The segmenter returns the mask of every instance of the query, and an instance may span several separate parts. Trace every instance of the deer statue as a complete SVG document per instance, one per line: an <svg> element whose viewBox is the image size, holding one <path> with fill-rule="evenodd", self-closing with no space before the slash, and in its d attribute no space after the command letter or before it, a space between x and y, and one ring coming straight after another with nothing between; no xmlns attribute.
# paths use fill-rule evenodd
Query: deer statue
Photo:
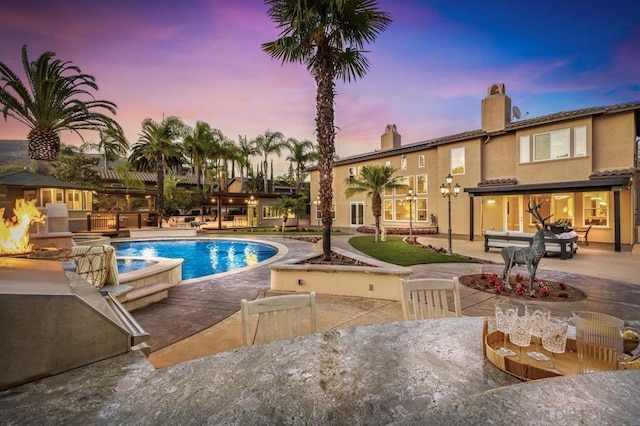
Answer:
<svg viewBox="0 0 640 426"><path fill-rule="evenodd" d="M549 229L545 221L551 217L542 218L538 210L542 203L537 204L534 201L533 206L530 202L526 211L532 214L534 218L540 222L540 228L533 237L533 243L528 247L509 246L502 249L501 255L505 262L505 266L502 278L504 285L510 288L509 278L512 267L516 265L526 265L529 275L529 292L531 292L536 272L540 259L545 256L546 250L544 239L547 237L557 240L556 235Z"/></svg>

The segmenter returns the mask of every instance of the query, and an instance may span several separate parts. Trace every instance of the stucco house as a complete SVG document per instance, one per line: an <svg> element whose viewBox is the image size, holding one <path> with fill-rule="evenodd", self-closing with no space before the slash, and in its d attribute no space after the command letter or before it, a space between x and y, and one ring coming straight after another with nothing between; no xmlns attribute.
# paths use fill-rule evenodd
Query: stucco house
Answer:
<svg viewBox="0 0 640 426"><path fill-rule="evenodd" d="M410 217L413 229L427 228L436 220L440 233L447 232L448 200L441 195L440 188L449 174L462 189L457 197L451 197L452 220L451 226L453 234L468 235L469 239L480 238L487 230L536 232L536 222L526 210L530 201L542 202L541 213L545 216L553 215L551 221L563 220L575 227L591 227L588 241L612 243L618 252L623 245L632 245L638 241L638 202L639 188L637 184L638 148L640 144L640 101L601 107L593 107L556 113L534 118L521 119L518 109L513 107L503 84L492 84L481 102L481 128L403 146L395 125L388 125L381 137L381 149L374 152L361 154L336 161L334 168L334 227L356 227L375 223L368 200L364 194L345 198L345 179L357 179L362 166L369 164L390 165L415 194L415 202L407 202L407 190L384 193L382 227L408 229ZM319 178L318 169L314 167L311 171L311 200L318 196ZM312 204L312 216L317 214L317 206Z"/></svg>

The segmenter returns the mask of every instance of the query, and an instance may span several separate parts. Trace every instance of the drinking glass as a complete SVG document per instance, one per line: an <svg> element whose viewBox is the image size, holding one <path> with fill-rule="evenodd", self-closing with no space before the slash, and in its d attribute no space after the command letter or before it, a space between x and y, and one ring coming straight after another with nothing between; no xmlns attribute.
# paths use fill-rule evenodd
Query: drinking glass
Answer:
<svg viewBox="0 0 640 426"><path fill-rule="evenodd" d="M507 337L511 331L514 320L518 318L518 306L507 304L496 304L495 308L496 328L503 333L503 345L496 352L503 356L516 356L515 352L507 348Z"/></svg>
<svg viewBox="0 0 640 426"><path fill-rule="evenodd" d="M568 323L563 320L554 318L549 320L542 332L542 344L544 348L551 353L552 370L559 373L555 365L555 354L565 352L568 328Z"/></svg>
<svg viewBox="0 0 640 426"><path fill-rule="evenodd" d="M528 356L539 361L548 361L551 359L548 357L539 350L539 346L543 331L551 317L551 313L549 309L530 305L525 305L525 316L530 326L531 335L536 339L532 339L534 343L534 350L527 352Z"/></svg>
<svg viewBox="0 0 640 426"><path fill-rule="evenodd" d="M623 346L622 329L624 325L624 321L618 318L608 315L595 312L582 311L574 313L574 320L576 328L576 341L580 373L587 373L599 371L617 370L623 354Z"/></svg>
<svg viewBox="0 0 640 426"><path fill-rule="evenodd" d="M525 316L520 317L516 317L514 321L509 338L511 342L519 347L519 360L522 361L522 347L530 346L531 336L529 322Z"/></svg>

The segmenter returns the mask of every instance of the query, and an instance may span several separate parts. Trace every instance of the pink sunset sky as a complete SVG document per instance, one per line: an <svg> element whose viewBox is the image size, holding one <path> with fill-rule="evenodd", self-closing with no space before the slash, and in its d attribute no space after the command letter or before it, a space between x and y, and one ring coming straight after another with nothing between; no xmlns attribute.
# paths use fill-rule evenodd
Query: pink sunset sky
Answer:
<svg viewBox="0 0 640 426"><path fill-rule="evenodd" d="M502 1L484 2L458 1L381 0L380 8L392 15L393 23L368 49L371 68L364 78L350 84L336 83L336 152L343 157L378 149L385 125L396 124L404 144L480 128L480 103L491 83L504 83L513 103L530 117L566 110L640 100L640 2L633 0L600 2ZM315 140L315 83L302 64L282 64L261 51L261 44L278 38L278 32L266 14L267 6L260 0L151 0L92 2L79 0L1 2L0 10L0 61L22 76L21 47L26 43L32 61L45 51L54 51L59 59L71 61L96 79L100 89L95 97L117 103L117 118L131 144L138 140L142 119L176 115L192 126L199 120L205 121L236 142L240 134L252 139L269 129L300 140ZM0 119L0 139L25 139L29 129L17 121ZM79 142L70 134L62 134L64 144ZM287 166L280 162L275 173L283 173Z"/></svg>

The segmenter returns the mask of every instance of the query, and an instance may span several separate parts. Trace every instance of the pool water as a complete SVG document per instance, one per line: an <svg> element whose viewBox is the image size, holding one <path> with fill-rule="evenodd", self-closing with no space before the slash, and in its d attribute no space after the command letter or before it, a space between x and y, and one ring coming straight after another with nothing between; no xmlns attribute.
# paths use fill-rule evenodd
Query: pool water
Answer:
<svg viewBox="0 0 640 426"><path fill-rule="evenodd" d="M142 257L147 258L154 257L177 258L185 259L182 266L182 276L183 280L221 273L253 265L273 257L279 251L271 245L249 241L235 240L172 240L170 241L147 241L113 242L117 257Z"/></svg>

